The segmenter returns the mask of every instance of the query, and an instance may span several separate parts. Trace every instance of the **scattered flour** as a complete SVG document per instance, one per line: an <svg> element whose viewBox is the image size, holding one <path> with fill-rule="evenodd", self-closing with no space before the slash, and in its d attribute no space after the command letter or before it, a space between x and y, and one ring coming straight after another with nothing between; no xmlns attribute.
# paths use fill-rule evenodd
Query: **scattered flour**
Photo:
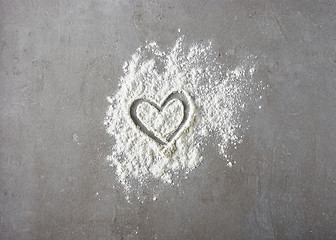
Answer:
<svg viewBox="0 0 336 240"><path fill-rule="evenodd" d="M115 143L107 159L111 166L115 167L118 179L129 190L131 182L135 180L141 185L149 179L160 179L166 183L173 183L175 175L180 172L187 174L203 161L202 151L206 141L210 137L217 141L218 151L225 158L227 154L227 149L230 144L235 145L242 141L240 113L245 106L244 97L248 83L255 71L255 66L239 66L231 70L224 70L218 59L218 54L212 50L211 42L204 44L194 44L188 48L184 46L183 37L180 37L172 48L165 51L160 50L156 42L151 42L144 47L136 50L132 57L123 67L124 75L120 80L119 88L114 96L107 98L110 104L104 122L108 133L115 138ZM190 110L190 116L181 129L179 134L165 145L156 141L140 129L131 117L130 108L133 102L138 99L149 99L159 106L174 91L185 92L188 96L188 103ZM177 130L183 121L186 109L179 99L172 99L161 111L146 101L139 104L136 110L137 118L158 138L163 141ZM232 167L232 163L228 162L227 166Z"/></svg>

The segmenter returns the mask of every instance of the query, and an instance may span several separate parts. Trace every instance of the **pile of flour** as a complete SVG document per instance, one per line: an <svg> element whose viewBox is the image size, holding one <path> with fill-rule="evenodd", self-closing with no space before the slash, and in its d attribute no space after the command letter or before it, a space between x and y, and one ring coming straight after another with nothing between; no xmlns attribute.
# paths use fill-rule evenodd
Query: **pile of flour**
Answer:
<svg viewBox="0 0 336 240"><path fill-rule="evenodd" d="M160 179L166 183L173 183L174 176L181 172L187 174L199 165L203 159L202 152L205 141L211 137L218 147L218 151L228 162L228 166L232 166L231 160L227 160L227 149L230 144L237 145L242 139L240 114L245 105L243 99L246 92L246 83L251 79L254 72L254 66L239 66L231 70L225 69L218 60L218 54L213 51L211 43L203 44L195 44L186 48L182 36L171 49L162 51L154 41L144 47L137 49L130 60L123 65L124 75L120 80L119 88L113 96L107 98L110 104L104 121L108 134L114 137L115 143L107 159L110 165L114 167L119 180L127 189L134 180L141 184L150 179ZM159 106L174 91L183 92L188 96L189 116L182 129L171 141L167 141L165 145L156 141L140 129L131 117L130 108L133 102L138 99L149 99ZM137 118L158 138L165 141L169 135L173 134L180 125L185 113L185 109L179 99L173 99L160 111L149 103L143 102L136 109Z"/></svg>

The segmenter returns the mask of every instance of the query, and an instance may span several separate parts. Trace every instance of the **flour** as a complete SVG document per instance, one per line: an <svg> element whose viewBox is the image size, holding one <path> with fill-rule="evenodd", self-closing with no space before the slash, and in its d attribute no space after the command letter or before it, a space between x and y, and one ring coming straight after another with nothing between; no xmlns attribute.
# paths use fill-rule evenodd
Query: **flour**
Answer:
<svg viewBox="0 0 336 240"><path fill-rule="evenodd" d="M255 66L239 66L231 70L225 70L218 60L217 55L212 49L211 43L203 44L193 44L189 49L184 46L183 37L180 37L172 48L167 51L162 51L154 41L136 50L132 57L123 67L124 75L120 80L119 88L113 96L107 98L110 104L104 123L109 134L114 137L115 143L107 159L111 166L115 168L119 180L126 188L130 190L131 182L135 180L141 185L149 179L159 179L168 184L173 184L174 177L180 173L187 174L199 165L203 159L202 152L206 139L213 136L218 146L219 153L226 159L228 146L237 144L242 141L240 112L246 107L243 99L248 82L255 72ZM176 98L171 100L161 109L159 108L168 96L175 92L185 93L188 110L186 117L186 110L180 99ZM136 109L136 118L131 116L131 105L140 99L146 100L138 105ZM142 129L138 126L134 118L144 125ZM227 165L232 168L233 163L229 161ZM154 137L149 137L151 132Z"/></svg>
<svg viewBox="0 0 336 240"><path fill-rule="evenodd" d="M169 104L163 111L163 113L161 113L155 108L148 103L144 103L138 108L139 112L139 118L146 124L147 128L154 132L162 139L164 139L174 132L181 123L183 118L183 107L182 103L177 100L172 100Z"/></svg>

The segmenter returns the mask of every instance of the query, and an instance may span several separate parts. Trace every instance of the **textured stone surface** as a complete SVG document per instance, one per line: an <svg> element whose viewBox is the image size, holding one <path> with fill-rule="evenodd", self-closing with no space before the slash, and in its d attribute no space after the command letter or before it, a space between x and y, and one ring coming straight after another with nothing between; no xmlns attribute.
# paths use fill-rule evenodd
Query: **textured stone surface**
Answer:
<svg viewBox="0 0 336 240"><path fill-rule="evenodd" d="M291 1L199 1L98 1L78 0L74 1L0 0L0 219L0 239L336 239L336 1ZM250 125L243 142L232 154L237 163L231 168L209 147L206 160L187 179L180 182L180 187L166 187L157 201L127 202L113 171L104 161L113 140L105 133L102 122L107 105L106 97L115 91L123 62L128 59L135 49L147 40L155 40L163 47L172 46L179 35L179 28L189 42L210 39L222 54L222 60L229 66L248 55L258 56L258 70L254 76L269 85L264 106L260 111L251 110Z"/></svg>

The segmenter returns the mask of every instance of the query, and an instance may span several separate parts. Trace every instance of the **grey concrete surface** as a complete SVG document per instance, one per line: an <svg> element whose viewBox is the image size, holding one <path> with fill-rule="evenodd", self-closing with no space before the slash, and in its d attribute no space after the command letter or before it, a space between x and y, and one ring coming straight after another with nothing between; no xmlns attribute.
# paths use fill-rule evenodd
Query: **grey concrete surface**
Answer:
<svg viewBox="0 0 336 240"><path fill-rule="evenodd" d="M180 1L80 0L0 0L0 124L0 239L241 239L336 239L336 16L336 2L308 0L205 1L197 0ZM106 97L115 91L123 62L129 58L135 49L149 40L155 40L163 47L171 46L179 35L178 28L190 43L211 39L218 51L222 52L221 59L228 66L234 66L238 60L250 54L258 57L258 69L254 77L269 85L264 106L260 111L250 108L250 128L245 134L244 141L232 154L237 163L234 167L228 168L222 158L209 148L204 163L185 180L181 180L179 187L165 187L157 201L146 200L142 203L135 201L128 203L111 167L103 161L114 141L105 133L102 123L107 105Z"/></svg>

